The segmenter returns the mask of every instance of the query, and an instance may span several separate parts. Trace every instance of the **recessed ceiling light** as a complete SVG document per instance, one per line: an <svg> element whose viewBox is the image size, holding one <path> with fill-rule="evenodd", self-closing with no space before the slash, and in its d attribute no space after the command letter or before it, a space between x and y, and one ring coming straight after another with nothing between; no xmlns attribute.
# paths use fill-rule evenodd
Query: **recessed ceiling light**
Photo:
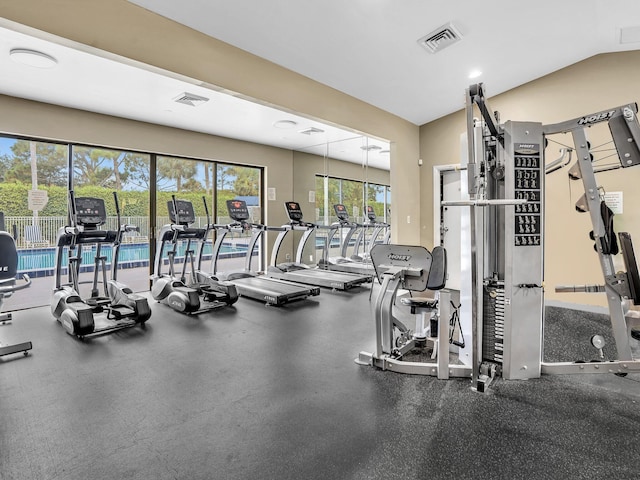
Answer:
<svg viewBox="0 0 640 480"><path fill-rule="evenodd" d="M468 78L471 79L477 78L481 76L482 74L483 73L479 70L477 69L470 71Z"/></svg>
<svg viewBox="0 0 640 480"><path fill-rule="evenodd" d="M296 127L298 123L292 120L280 120L275 122L273 125L275 128L284 129L290 129Z"/></svg>
<svg viewBox="0 0 640 480"><path fill-rule="evenodd" d="M57 64L57 60L53 57L45 53L39 51L28 49L17 48L10 51L10 55L11 59L19 63L30 66L40 68L52 68Z"/></svg>

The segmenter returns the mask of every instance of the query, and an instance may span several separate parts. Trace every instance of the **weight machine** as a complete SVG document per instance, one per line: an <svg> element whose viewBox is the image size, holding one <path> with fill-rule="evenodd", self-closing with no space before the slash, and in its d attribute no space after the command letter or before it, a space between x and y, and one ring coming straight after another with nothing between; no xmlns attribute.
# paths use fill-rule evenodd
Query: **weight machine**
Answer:
<svg viewBox="0 0 640 480"><path fill-rule="evenodd" d="M428 328L417 320L415 331L407 329L394 312L399 288L413 291L426 289L436 249L421 260L417 251L396 251L403 246L375 246L371 256L382 288L375 305L376 353L361 352L356 362L398 372L427 375L471 377L473 388L483 392L498 375L507 380L537 378L544 374L611 373L623 376L630 372L640 372L640 361L633 357L629 337L640 339L640 333L627 323L625 316L630 302L640 305L640 278L630 235L622 231L617 238L613 228L612 213L601 198L595 173L616 168L627 168L640 164L640 127L636 116L637 104L624 105L556 124L508 121L501 125L498 113L490 109L481 83L466 90L468 162L466 166L469 200L441 202L443 206L468 207L470 222L470 292L463 292L461 298L469 298L472 341L470 366L453 364L449 360L449 344L457 341L450 335L451 323L442 319L459 317L454 302L404 297L399 302L410 306L413 313L426 312L436 321ZM601 292L606 294L611 325L617 351L617 359L582 362L543 362L544 298L544 249L545 175L564 167L570 162L573 151L577 157L576 164L569 169L570 179L582 181L585 193L576 204L577 211L589 213L592 226L590 237L594 241L604 280L604 285L560 286L555 291ZM597 167L586 134L586 128L607 121L620 162L613 166ZM545 164L544 153L548 135L572 134L574 148L565 148L558 160ZM437 361L408 361L409 352L425 346L423 337L434 339ZM626 272L615 272L614 257L621 250ZM602 353L603 337L594 334L590 343ZM450 306L455 307L450 316L442 311ZM478 109L481 118L473 118Z"/></svg>
<svg viewBox="0 0 640 480"><path fill-rule="evenodd" d="M473 357L472 383L481 392L498 373L505 379L538 378L541 374L598 373L624 374L640 370L640 362L632 356L625 316L629 301L640 303L640 282L630 235L623 232L620 236L626 272L615 273L613 256L619 253L610 211L601 199L595 175L600 169L593 165L594 158L585 130L600 122L607 121L620 161L614 168L627 168L640 164L640 129L636 115L637 104L627 104L557 124L545 125L540 123L508 121L501 125L498 113L490 109L485 98L482 83L470 87L466 93L468 160L467 168L469 201L447 202L442 204L469 206L470 212ZM545 166L544 151L548 136L563 133L572 134L577 161L569 171L570 178L582 181L585 192L576 207L578 211L589 212L595 246L604 278L604 286L559 287L558 291L602 292L606 294L610 319L617 350L617 359L598 362L543 363L544 289L543 281L545 173L563 167L557 161ZM595 335L591 342L597 349L602 349L602 338ZM479 109L481 120L474 119L474 105Z"/></svg>
<svg viewBox="0 0 640 480"><path fill-rule="evenodd" d="M3 300L12 296L14 292L29 287L31 283L30 277L26 274L22 274L22 283L17 283L18 257L15 241L9 233L0 230L0 312L2 312ZM0 344L0 357L21 352L26 356L32 348L32 344L29 340L18 344L4 345ZM5 313L0 313L0 324L5 324L12 321L12 312Z"/></svg>

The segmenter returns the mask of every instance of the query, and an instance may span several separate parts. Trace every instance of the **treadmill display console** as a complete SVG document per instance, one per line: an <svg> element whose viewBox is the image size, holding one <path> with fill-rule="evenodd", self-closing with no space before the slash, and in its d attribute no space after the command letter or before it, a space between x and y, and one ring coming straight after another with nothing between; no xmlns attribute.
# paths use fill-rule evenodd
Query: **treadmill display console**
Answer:
<svg viewBox="0 0 640 480"><path fill-rule="evenodd" d="M76 217L76 221L78 225L93 227L105 224L106 222L107 216L105 204L104 200L99 198L83 197L75 197Z"/></svg>
<svg viewBox="0 0 640 480"><path fill-rule="evenodd" d="M372 222L375 222L377 218L374 210L372 206L368 205L367 208L367 215L368 219Z"/></svg>
<svg viewBox="0 0 640 480"><path fill-rule="evenodd" d="M191 202L184 200L176 200L176 204L178 212L177 218L176 218L173 201L168 201L167 203L170 221L175 224L185 225L189 225L195 222L195 214L193 206Z"/></svg>
<svg viewBox="0 0 640 480"><path fill-rule="evenodd" d="M344 221L349 220L349 216L348 212L346 208L343 204L337 204L335 205L334 206L334 210L339 220L343 220Z"/></svg>
<svg viewBox="0 0 640 480"><path fill-rule="evenodd" d="M288 217L291 221L299 222L303 219L303 214L299 203L295 202L285 202L285 206Z"/></svg>
<svg viewBox="0 0 640 480"><path fill-rule="evenodd" d="M245 200L239 200L235 199L233 200L227 200L226 202L229 215L233 220L238 221L247 221L250 217L249 213Z"/></svg>

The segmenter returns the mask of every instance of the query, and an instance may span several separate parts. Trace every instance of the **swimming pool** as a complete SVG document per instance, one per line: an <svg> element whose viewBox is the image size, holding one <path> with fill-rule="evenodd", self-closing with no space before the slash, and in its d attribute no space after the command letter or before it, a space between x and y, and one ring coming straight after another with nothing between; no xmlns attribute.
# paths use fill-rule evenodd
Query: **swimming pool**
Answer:
<svg viewBox="0 0 640 480"><path fill-rule="evenodd" d="M56 247L41 247L43 248L18 249L18 274L26 273L33 277L49 276L54 274ZM149 243L137 244L121 244L119 255L119 268L123 269L149 266ZM239 257L245 257L247 249L247 243L223 243L219 259ZM82 257L81 271L91 271L93 268L96 246L84 246ZM176 260L179 264L183 260L186 242L181 242L178 246ZM209 241L204 248L203 261L211 260L212 245ZM102 248L101 254L105 256L109 268L111 264L112 248ZM66 266L68 262L68 248L65 247L61 265Z"/></svg>

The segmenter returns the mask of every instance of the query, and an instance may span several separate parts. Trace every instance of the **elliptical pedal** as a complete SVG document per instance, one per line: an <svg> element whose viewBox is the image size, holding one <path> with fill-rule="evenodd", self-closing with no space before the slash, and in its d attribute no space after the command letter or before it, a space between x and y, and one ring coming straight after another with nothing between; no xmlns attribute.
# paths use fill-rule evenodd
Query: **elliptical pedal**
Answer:
<svg viewBox="0 0 640 480"><path fill-rule="evenodd" d="M136 312L128 306L120 305L112 305L107 311L107 318L112 319L117 321L129 319L135 316Z"/></svg>
<svg viewBox="0 0 640 480"><path fill-rule="evenodd" d="M110 299L106 297L91 297L85 301L86 304L92 307L102 307L109 304L110 303Z"/></svg>

